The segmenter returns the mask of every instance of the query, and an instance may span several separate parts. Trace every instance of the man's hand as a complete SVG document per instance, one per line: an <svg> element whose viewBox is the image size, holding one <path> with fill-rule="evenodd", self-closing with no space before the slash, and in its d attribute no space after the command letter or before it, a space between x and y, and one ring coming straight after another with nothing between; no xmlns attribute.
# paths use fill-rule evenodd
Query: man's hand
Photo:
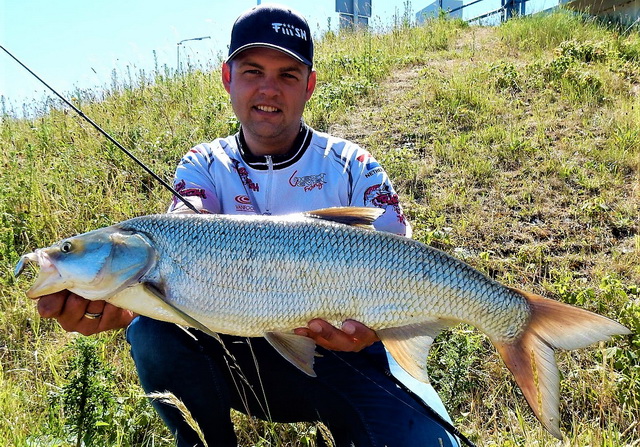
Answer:
<svg viewBox="0 0 640 447"><path fill-rule="evenodd" d="M346 351L357 352L371 345L375 342L379 340L375 332L359 322L352 320L346 320L342 325L341 329L336 328L324 320L318 319L314 319L309 322L307 328L298 328L294 330L295 334L312 338L318 345L324 348L337 351Z"/></svg>
<svg viewBox="0 0 640 447"><path fill-rule="evenodd" d="M114 306L104 301L93 301L85 299L67 290L38 297L37 309L42 318L53 318L57 320L64 330L71 332L78 332L84 335L91 335L107 330L124 328L132 321L135 316L133 312Z"/></svg>

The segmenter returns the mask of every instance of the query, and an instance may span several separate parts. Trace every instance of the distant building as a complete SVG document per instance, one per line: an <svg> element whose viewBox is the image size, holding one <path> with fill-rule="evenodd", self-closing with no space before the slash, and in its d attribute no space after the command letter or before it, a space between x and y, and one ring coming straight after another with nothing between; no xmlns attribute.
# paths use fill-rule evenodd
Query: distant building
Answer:
<svg viewBox="0 0 640 447"><path fill-rule="evenodd" d="M368 27L368 21L371 16L372 8L372 0L336 0L336 10L339 14L339 19L340 29L353 29L361 27L365 28Z"/></svg>
<svg viewBox="0 0 640 447"><path fill-rule="evenodd" d="M458 18L474 24L491 25L496 25L514 16L523 16L553 9L562 4L576 11L602 17L610 17L624 24L632 25L640 23L640 0L436 0L416 13L417 22L421 23L428 18L438 16L441 10L448 13L450 17Z"/></svg>

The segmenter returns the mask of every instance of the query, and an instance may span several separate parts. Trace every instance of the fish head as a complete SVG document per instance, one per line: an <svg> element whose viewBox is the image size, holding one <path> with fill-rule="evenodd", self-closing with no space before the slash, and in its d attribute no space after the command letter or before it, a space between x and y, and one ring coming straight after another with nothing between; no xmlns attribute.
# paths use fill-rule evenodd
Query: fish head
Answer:
<svg viewBox="0 0 640 447"><path fill-rule="evenodd" d="M155 263L156 254L154 248L146 237L140 233L119 229L116 225L64 239L56 244L46 248L38 249L31 253L22 256L15 269L16 277L23 271L27 264L34 263L39 266L38 276L32 286L26 293L28 297L33 298L67 289L85 298L93 300L105 299L133 284Z"/></svg>

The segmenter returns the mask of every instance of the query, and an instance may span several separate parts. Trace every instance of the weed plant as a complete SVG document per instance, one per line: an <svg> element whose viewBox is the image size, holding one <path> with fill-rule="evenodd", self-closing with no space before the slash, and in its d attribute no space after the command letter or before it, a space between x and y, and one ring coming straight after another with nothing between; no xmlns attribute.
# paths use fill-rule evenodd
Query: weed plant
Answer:
<svg viewBox="0 0 640 447"><path fill-rule="evenodd" d="M416 238L455 255L501 282L602 313L628 326L635 334L580 351L557 354L562 373L561 426L566 436L564 442L551 438L534 418L487 338L465 326L450 329L436 340L429 361L430 375L457 425L478 444L489 446L636 446L640 444L640 255L640 38L635 31L624 32L562 11L550 14L518 18L495 28L471 27L459 21L436 18L419 27L404 19L382 32L326 33L317 43L319 86L304 116L311 126L353 139L369 149L384 165L398 188ZM22 107L34 118L16 120L2 103L0 220L0 446L74 445L90 424L93 438L84 445L170 446L171 438L143 396L121 332L101 334L86 341L62 331L55 322L40 319L24 292L31 278L14 279L12 271L20 255L71 234L83 232L138 215L164 211L170 198L165 190L76 115L52 100ZM211 67L193 67L179 75L166 68L150 73L114 73L111 84L102 91L75 92L72 101L166 180L181 157L192 145L237 131L237 124L221 84L216 60ZM241 445L314 446L327 431L322 426L262 422L234 413ZM72 393L85 388L101 409L80 425ZM85 369L79 361L89 353L94 362L86 388L74 373Z"/></svg>

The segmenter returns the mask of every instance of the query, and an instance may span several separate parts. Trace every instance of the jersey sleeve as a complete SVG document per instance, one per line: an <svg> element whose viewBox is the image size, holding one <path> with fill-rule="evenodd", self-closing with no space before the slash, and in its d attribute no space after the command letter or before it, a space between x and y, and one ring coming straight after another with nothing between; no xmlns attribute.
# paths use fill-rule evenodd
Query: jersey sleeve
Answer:
<svg viewBox="0 0 640 447"><path fill-rule="evenodd" d="M212 174L212 164L216 162L212 149L215 142L211 144L200 144L191 149L181 160L176 169L174 179L174 189L179 193L197 209L203 212L217 214L221 211L220 201L217 194L215 180ZM180 200L176 197L174 197L169 207L168 212L177 213L182 213L191 212L187 206Z"/></svg>
<svg viewBox="0 0 640 447"><path fill-rule="evenodd" d="M411 228L403 212L399 202L399 198L386 172L373 156L358 146L350 162L350 168L353 185L351 206L379 207L385 210L384 214L373 223L376 230L388 232L404 236L411 237Z"/></svg>

